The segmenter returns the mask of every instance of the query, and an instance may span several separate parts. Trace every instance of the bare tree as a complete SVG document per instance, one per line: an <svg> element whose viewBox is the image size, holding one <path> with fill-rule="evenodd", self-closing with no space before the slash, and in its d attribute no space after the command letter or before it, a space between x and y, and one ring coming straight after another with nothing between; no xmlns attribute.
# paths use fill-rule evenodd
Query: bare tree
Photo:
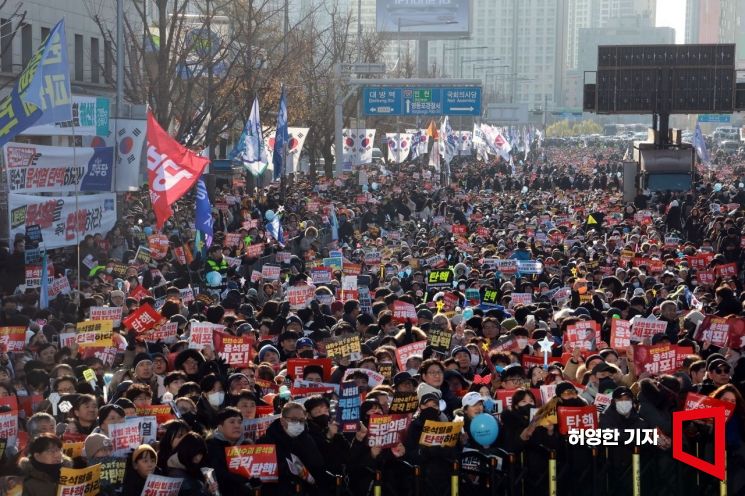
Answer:
<svg viewBox="0 0 745 496"><path fill-rule="evenodd" d="M362 38L357 38L357 32L353 25L356 21L351 11L343 12L337 4L333 4L324 11L308 20L302 31L306 44L313 56L304 58L301 72L307 98L305 125L310 128L305 144L310 161L310 171L314 173L317 160L323 156L326 177L331 177L334 167L334 156L332 149L334 142L334 110L336 95L340 82L333 77L336 64L351 62L356 59L358 50L360 54L360 62L378 62L387 44L372 30L364 30ZM345 115L353 115L357 106L359 94L345 103ZM319 29L321 14L329 20L323 28ZM341 150L335 152L340 156Z"/></svg>
<svg viewBox="0 0 745 496"><path fill-rule="evenodd" d="M5 20L3 24L7 23L10 28L10 33L0 37L0 58L4 57L7 51L12 51L12 41L25 23L26 11L23 7L23 3L20 2L16 4L14 11L10 14L4 14L3 16ZM0 0L0 12L5 12L5 7L9 0ZM0 85L0 89L4 88L9 84L14 81L14 78L9 78Z"/></svg>
<svg viewBox="0 0 745 496"><path fill-rule="evenodd" d="M135 103L148 103L160 125L168 128L187 146L211 146L212 151L219 140L238 132L247 118L253 96L258 94L262 97L264 114L268 119L270 110L276 110L281 81L293 78L293 68L303 56L296 45L284 53L283 10L273 0L155 0L149 4L138 0L131 4L125 15L125 52L127 60L124 85L126 100ZM112 21L100 16L102 3L114 0L87 0L89 12L106 40L116 49ZM290 27L287 43L292 43L297 24ZM154 5L155 12L146 11L146 5ZM114 85L112 77L106 81Z"/></svg>

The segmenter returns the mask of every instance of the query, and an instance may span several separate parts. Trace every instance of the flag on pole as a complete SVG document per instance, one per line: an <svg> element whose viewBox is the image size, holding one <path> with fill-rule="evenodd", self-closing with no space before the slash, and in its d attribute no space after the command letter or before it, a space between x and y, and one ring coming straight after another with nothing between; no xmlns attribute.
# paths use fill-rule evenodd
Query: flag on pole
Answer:
<svg viewBox="0 0 745 496"><path fill-rule="evenodd" d="M284 159L283 152L289 140L288 131L288 120L285 89L282 87L277 118L277 122L272 162L274 168L273 179L279 179L284 173Z"/></svg>
<svg viewBox="0 0 745 496"><path fill-rule="evenodd" d="M401 163L407 159L411 150L412 135L408 133L386 133L388 149L389 151L389 161L397 163Z"/></svg>
<svg viewBox="0 0 745 496"><path fill-rule="evenodd" d="M57 122L70 121L73 117L64 20L60 20L32 56L7 96L0 100L0 148L31 126Z"/></svg>
<svg viewBox="0 0 745 496"><path fill-rule="evenodd" d="M158 123L151 111L148 111L147 146L147 162L151 202L156 218L156 226L161 230L165 222L173 213L171 205L183 196L196 182L201 175L209 160L195 154L174 140Z"/></svg>
<svg viewBox="0 0 745 496"><path fill-rule="evenodd" d="M197 183L196 202L196 211L195 224L197 231L201 231L204 236L205 243L207 248L211 246L213 235L213 228L214 220L211 211L212 207L210 203L204 180L200 177Z"/></svg>
<svg viewBox="0 0 745 496"><path fill-rule="evenodd" d="M458 137L454 133L450 125L448 116L445 116L442 122L440 130L441 144L441 148L442 156L448 166L454 157L458 155L459 143Z"/></svg>
<svg viewBox="0 0 745 496"><path fill-rule="evenodd" d="M248 121L246 123L240 138L231 152L229 158L233 161L240 162L254 176L258 176L262 174L267 167L269 162L267 152L262 134L262 129L260 119L260 114L258 98L255 98L253 103Z"/></svg>
<svg viewBox="0 0 745 496"><path fill-rule="evenodd" d="M434 120L431 120L426 130L426 134L434 140L438 139L438 131L435 123Z"/></svg>
<svg viewBox="0 0 745 496"><path fill-rule="evenodd" d="M284 247L284 240L283 229L281 224L280 215L275 214L275 216L267 223L266 227L267 233L273 237L278 243L282 247Z"/></svg>
<svg viewBox="0 0 745 496"><path fill-rule="evenodd" d="M699 122L697 122L693 138L693 145L699 158L702 163L708 167L710 167L710 156L706 146L705 140L702 132L700 126Z"/></svg>
<svg viewBox="0 0 745 496"><path fill-rule="evenodd" d="M42 258L41 276L40 285L40 289L39 310L48 308L49 304L49 291L48 268L48 259L46 249L43 253Z"/></svg>

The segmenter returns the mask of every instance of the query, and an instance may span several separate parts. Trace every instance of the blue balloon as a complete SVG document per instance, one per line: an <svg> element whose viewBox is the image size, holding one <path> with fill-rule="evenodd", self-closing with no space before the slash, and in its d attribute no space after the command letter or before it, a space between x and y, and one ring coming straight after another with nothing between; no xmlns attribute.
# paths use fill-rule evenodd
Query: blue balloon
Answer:
<svg viewBox="0 0 745 496"><path fill-rule="evenodd" d="M497 421L492 415L483 412L472 419L470 427L470 433L472 438L479 444L484 447L487 447L494 443L498 436L499 428Z"/></svg>
<svg viewBox="0 0 745 496"><path fill-rule="evenodd" d="M148 226L145 226L143 230L146 235L148 235L148 236L153 234L153 230L152 227Z"/></svg>
<svg viewBox="0 0 745 496"><path fill-rule="evenodd" d="M465 321L466 321L472 318L474 314L473 310L470 308L466 308L463 312L463 317Z"/></svg>
<svg viewBox="0 0 745 496"><path fill-rule="evenodd" d="M272 210L267 210L265 213L265 219L269 222L273 221L276 216L275 212Z"/></svg>
<svg viewBox="0 0 745 496"><path fill-rule="evenodd" d="M211 271L206 274L205 278L208 286L212 287L216 287L221 285L222 281L222 277L220 273L216 271Z"/></svg>

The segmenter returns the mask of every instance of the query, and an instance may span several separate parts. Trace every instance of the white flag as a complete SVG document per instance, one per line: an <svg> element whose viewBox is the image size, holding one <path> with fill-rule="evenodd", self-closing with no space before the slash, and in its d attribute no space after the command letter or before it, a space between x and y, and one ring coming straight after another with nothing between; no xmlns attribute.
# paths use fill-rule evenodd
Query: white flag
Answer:
<svg viewBox="0 0 745 496"><path fill-rule="evenodd" d="M459 145L457 136L454 134L449 122L448 116L445 116L441 125L440 134L440 148L442 156L448 166L454 156L458 155L458 151Z"/></svg>
<svg viewBox="0 0 745 496"><path fill-rule="evenodd" d="M115 159L114 192L137 191L144 181L144 177L141 178L142 152L146 136L147 120L119 119L111 119L112 132L105 140L105 146L115 146L116 155ZM101 146L97 144L92 146Z"/></svg>
<svg viewBox="0 0 745 496"><path fill-rule="evenodd" d="M260 121L259 105L258 98L255 98L253 103L248 121L247 121L242 134L231 155L231 159L241 163L252 175L257 176L261 175L267 167L269 163L266 146L262 134L262 129Z"/></svg>
<svg viewBox="0 0 745 496"><path fill-rule="evenodd" d="M351 171L352 166L363 165L372 163L372 151L374 144L376 129L345 129L343 131L343 167L345 171Z"/></svg>
<svg viewBox="0 0 745 496"><path fill-rule="evenodd" d="M506 161L509 161L511 151L512 147L497 128L484 124L483 123L481 127L486 137L486 142L490 152L501 157Z"/></svg>
<svg viewBox="0 0 745 496"><path fill-rule="evenodd" d="M406 160L411 150L412 135L408 133L386 133L389 153L389 161L400 163Z"/></svg>
<svg viewBox="0 0 745 496"><path fill-rule="evenodd" d="M459 155L464 155L469 156L473 154L473 136L471 131L459 131L458 133L460 140Z"/></svg>
<svg viewBox="0 0 745 496"><path fill-rule="evenodd" d="M289 170L291 172L298 172L300 168L300 158L306 136L308 135L309 128L288 127L288 132L289 140L287 150L287 155ZM276 136L276 128L265 128L264 148L267 152L268 161L270 170L273 170L273 153Z"/></svg>

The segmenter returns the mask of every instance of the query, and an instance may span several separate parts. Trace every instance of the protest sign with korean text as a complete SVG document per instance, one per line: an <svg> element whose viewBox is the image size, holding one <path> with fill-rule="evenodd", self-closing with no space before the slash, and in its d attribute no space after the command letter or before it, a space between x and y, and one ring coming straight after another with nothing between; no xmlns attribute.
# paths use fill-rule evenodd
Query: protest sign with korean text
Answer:
<svg viewBox="0 0 745 496"><path fill-rule="evenodd" d="M673 372L675 369L677 350L671 345L668 344L664 345L633 345L634 351L633 362L637 374L645 372L651 375L655 375Z"/></svg>
<svg viewBox="0 0 745 496"><path fill-rule="evenodd" d="M369 419L368 432L368 446L373 447L386 448L390 448L395 446L401 442L401 438L404 432L408 427L410 422L410 416L401 414L391 414L387 415L371 415Z"/></svg>
<svg viewBox="0 0 745 496"><path fill-rule="evenodd" d="M406 363L409 358L413 356L417 356L422 357L425 349L427 345L427 341L418 341L396 348L396 359L398 364L399 370L406 370Z"/></svg>
<svg viewBox="0 0 745 496"><path fill-rule="evenodd" d="M593 404L588 406L576 407L563 406L557 407L557 416L559 433L563 435L567 435L571 429L583 430L590 429L597 429L599 426L597 409Z"/></svg>
<svg viewBox="0 0 745 496"><path fill-rule="evenodd" d="M101 467L100 463L84 468L75 469L63 466L60 471L57 488L57 496L94 496L98 494L100 489Z"/></svg>
<svg viewBox="0 0 745 496"><path fill-rule="evenodd" d="M442 422L426 420L419 439L418 444L422 446L431 447L454 447L458 442L463 425L463 422Z"/></svg>
<svg viewBox="0 0 745 496"><path fill-rule="evenodd" d="M274 482L278 480L278 474L277 455L275 445L271 444L251 444L249 445L231 446L225 447L225 456L229 472L240 475L246 479L257 478L264 482Z"/></svg>
<svg viewBox="0 0 745 496"><path fill-rule="evenodd" d="M121 319L122 315L123 307L90 307L90 316L91 320L112 320L114 327L118 327L121 323Z"/></svg>
<svg viewBox="0 0 745 496"><path fill-rule="evenodd" d="M113 345L113 324L111 320L101 321L88 321L76 323L76 342L79 347L107 347Z"/></svg>
<svg viewBox="0 0 745 496"><path fill-rule="evenodd" d="M342 384L340 397L337 406L337 422L340 424L342 432L355 432L359 429L360 415L360 410L361 400L358 386L353 382L344 382Z"/></svg>
<svg viewBox="0 0 745 496"><path fill-rule="evenodd" d="M213 336L214 340L214 348L221 358L223 358L228 365L240 367L247 366L253 360L254 350L253 346L255 341L253 335L234 336L224 332L219 331L215 331Z"/></svg>

